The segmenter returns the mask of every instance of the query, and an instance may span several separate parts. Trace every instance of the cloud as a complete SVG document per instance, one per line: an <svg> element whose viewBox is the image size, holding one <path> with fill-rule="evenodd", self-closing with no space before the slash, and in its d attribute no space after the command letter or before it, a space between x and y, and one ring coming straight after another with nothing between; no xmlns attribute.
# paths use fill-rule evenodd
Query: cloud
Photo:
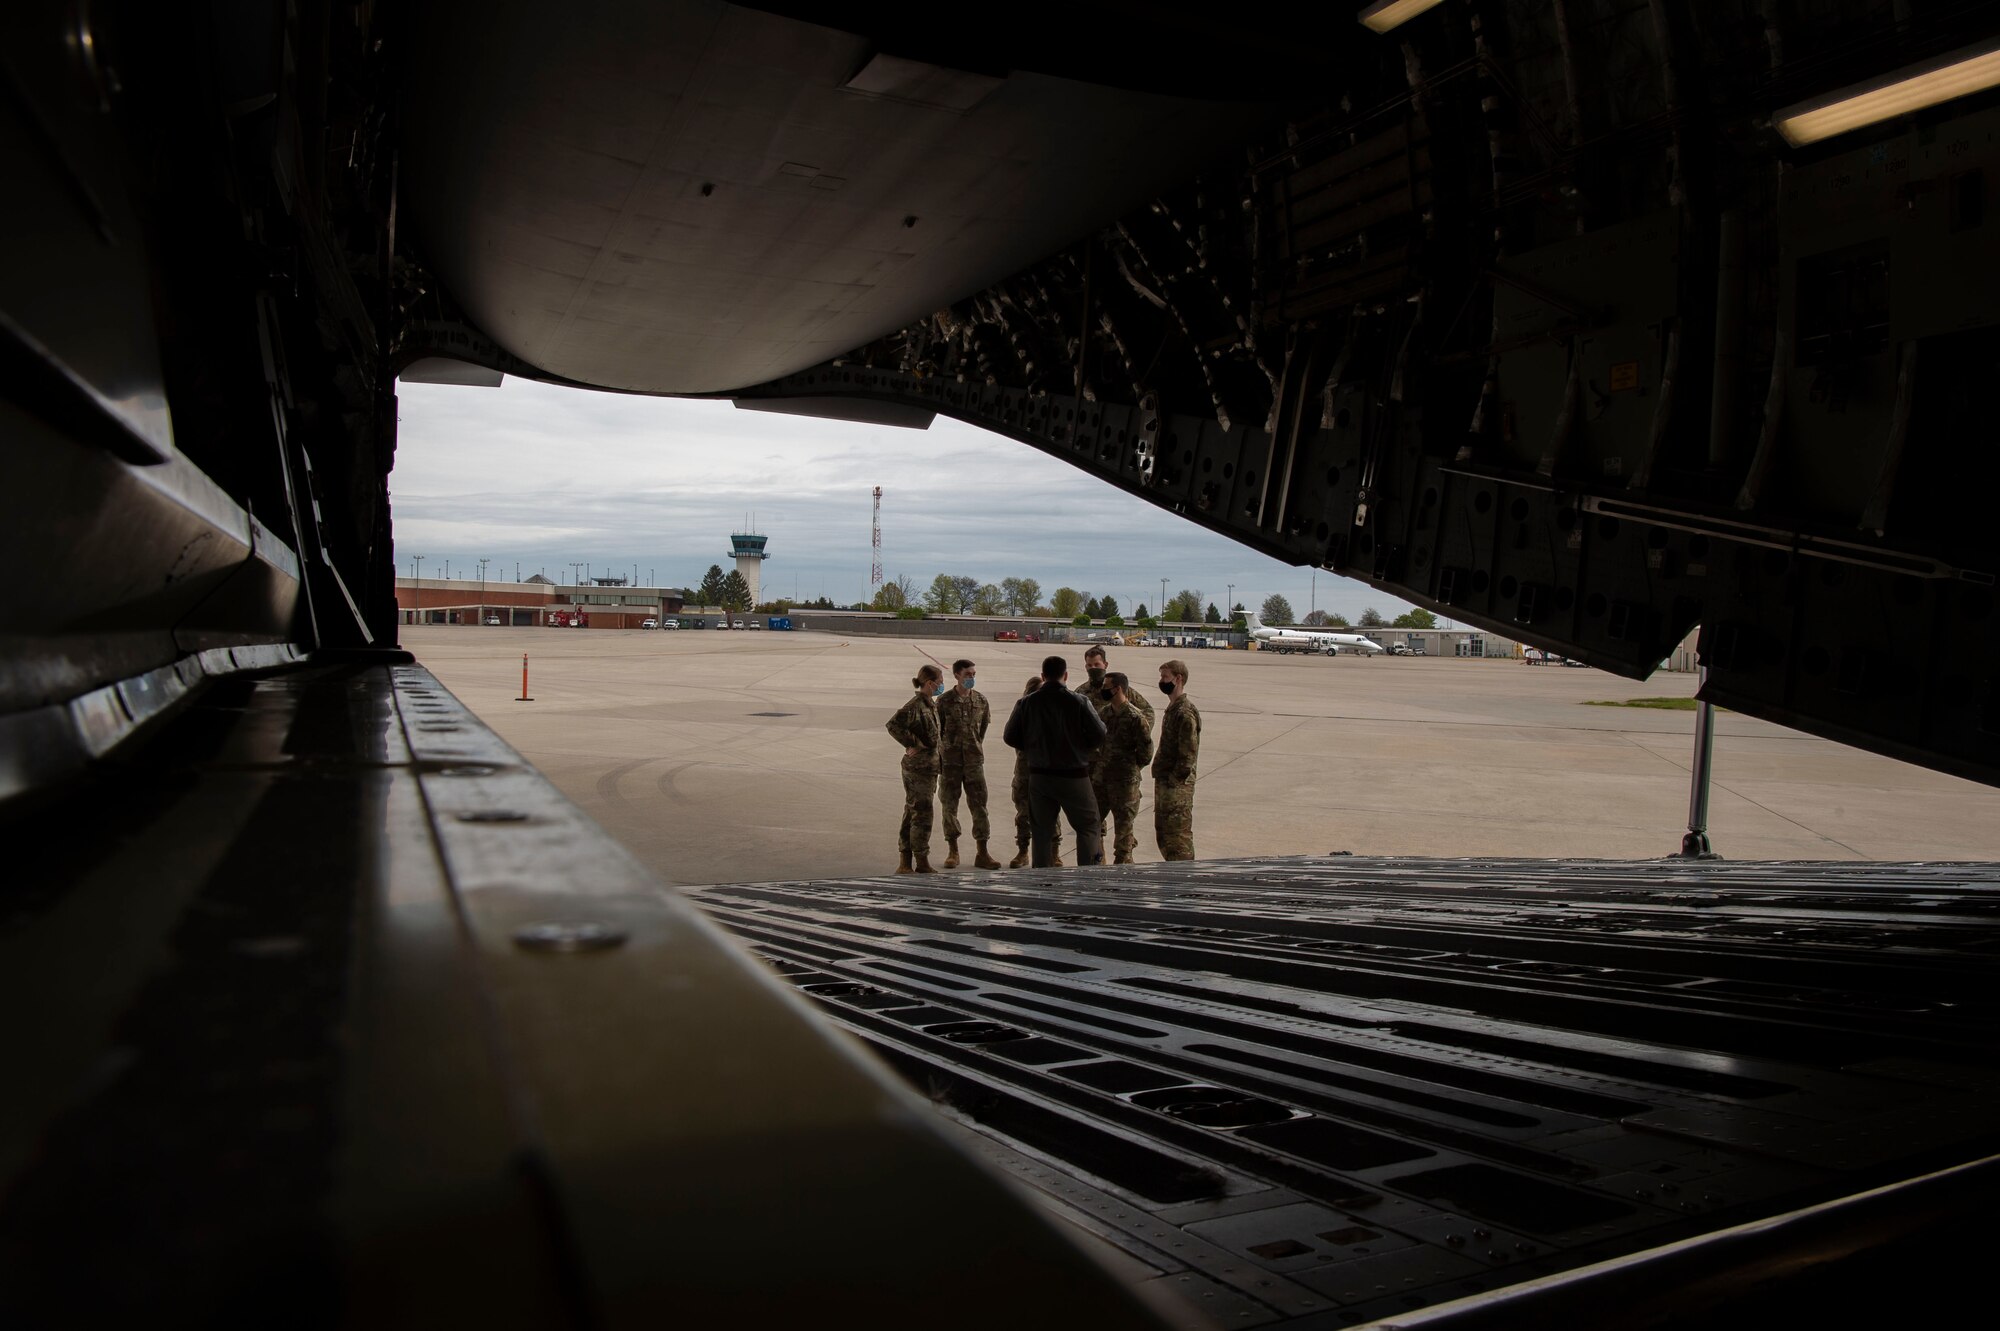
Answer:
<svg viewBox="0 0 2000 1331"><path fill-rule="evenodd" d="M425 577L472 572L484 556L494 577L536 572L567 579L571 561L677 586L726 561L729 534L748 520L772 539L763 578L767 594L858 600L868 595L871 490L883 486L884 573L928 584L937 573L1037 578L1046 594L1062 584L1156 607L1163 575L1171 593L1195 587L1220 606L1233 582L1235 599L1253 607L1276 591L1303 613L1314 600L1313 576L1202 529L1035 449L943 417L924 432L738 410L723 402L593 393L510 379L497 389L401 384L398 459L390 479L399 572L407 574L420 554ZM1353 617L1366 605L1394 615L1406 606L1360 583L1321 572L1315 603Z"/></svg>

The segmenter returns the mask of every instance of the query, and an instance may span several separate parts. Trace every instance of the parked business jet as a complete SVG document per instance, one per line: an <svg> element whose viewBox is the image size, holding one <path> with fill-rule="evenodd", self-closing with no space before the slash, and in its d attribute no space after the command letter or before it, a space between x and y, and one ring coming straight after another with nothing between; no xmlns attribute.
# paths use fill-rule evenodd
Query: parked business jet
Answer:
<svg viewBox="0 0 2000 1331"><path fill-rule="evenodd" d="M1252 612L1244 616L1249 637L1260 645L1260 649L1278 652L1318 652L1331 656L1343 652L1369 657L1384 652L1383 646L1366 637L1352 633L1268 627L1262 623L1258 614Z"/></svg>

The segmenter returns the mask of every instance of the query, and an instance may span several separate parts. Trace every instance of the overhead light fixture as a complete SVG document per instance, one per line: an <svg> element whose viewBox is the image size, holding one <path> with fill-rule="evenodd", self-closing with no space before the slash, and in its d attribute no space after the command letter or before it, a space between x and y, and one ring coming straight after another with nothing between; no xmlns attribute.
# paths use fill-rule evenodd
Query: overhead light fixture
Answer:
<svg viewBox="0 0 2000 1331"><path fill-rule="evenodd" d="M1774 125L1789 144L1799 147L2000 85L2000 40L1983 43L1782 109L1774 115Z"/></svg>
<svg viewBox="0 0 2000 1331"><path fill-rule="evenodd" d="M1358 21L1376 33L1385 33L1439 4L1442 0L1378 0L1357 14Z"/></svg>

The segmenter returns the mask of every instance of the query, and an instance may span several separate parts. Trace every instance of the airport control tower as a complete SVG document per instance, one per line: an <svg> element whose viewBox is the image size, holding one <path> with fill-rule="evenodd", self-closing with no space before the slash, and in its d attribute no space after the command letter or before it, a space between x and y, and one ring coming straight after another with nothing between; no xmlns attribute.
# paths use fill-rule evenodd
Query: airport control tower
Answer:
<svg viewBox="0 0 2000 1331"><path fill-rule="evenodd" d="M761 602L761 563L770 556L766 551L767 536L759 534L738 532L731 535L732 547L731 554L735 561L736 569L743 577L750 590L750 604L752 608Z"/></svg>

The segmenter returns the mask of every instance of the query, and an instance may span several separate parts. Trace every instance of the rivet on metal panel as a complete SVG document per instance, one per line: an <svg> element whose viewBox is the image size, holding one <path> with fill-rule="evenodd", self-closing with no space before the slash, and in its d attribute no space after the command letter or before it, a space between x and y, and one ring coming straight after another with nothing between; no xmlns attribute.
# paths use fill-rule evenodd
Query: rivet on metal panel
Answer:
<svg viewBox="0 0 2000 1331"><path fill-rule="evenodd" d="M622 945L629 937L623 930L592 923L543 922L518 929L513 934L514 943L523 950L544 953L578 953L610 950Z"/></svg>

